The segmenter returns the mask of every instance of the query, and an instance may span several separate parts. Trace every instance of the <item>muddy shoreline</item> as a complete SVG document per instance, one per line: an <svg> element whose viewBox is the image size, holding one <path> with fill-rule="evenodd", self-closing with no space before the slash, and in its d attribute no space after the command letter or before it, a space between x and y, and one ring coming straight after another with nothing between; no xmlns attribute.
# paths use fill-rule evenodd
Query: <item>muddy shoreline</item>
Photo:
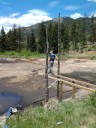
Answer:
<svg viewBox="0 0 96 128"><path fill-rule="evenodd" d="M25 106L28 106L34 104L32 103L41 99L45 99L46 95L45 86L45 78L43 75L39 75L40 73L43 74L45 73L45 59L40 59L31 61L19 60L20 59L14 60L16 59L8 60L4 60L3 58L3 62L1 59L0 64L0 93L5 92L9 93L13 93L22 97L22 101L21 104ZM61 62L61 67L60 71L62 75L79 80L80 80L91 83L96 84L96 61L86 60L78 60L80 61L74 60L67 60L69 61ZM56 96L56 86L50 88L50 97L55 96ZM85 90L83 91L78 93L80 98L80 94L81 94L81 98L84 94L88 94ZM55 60L54 69L54 73L58 72L57 71L57 63ZM69 98L71 97L71 93L64 95L64 98ZM54 82L54 81L50 79L49 81L49 85ZM69 90L73 88L68 88L65 86L64 85L64 90L69 89Z"/></svg>

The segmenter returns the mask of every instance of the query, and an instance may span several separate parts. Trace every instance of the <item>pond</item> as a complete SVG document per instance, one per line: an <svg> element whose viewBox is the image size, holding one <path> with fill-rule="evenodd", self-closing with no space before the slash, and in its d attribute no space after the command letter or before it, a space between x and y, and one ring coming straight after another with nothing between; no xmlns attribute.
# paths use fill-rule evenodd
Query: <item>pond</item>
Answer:
<svg viewBox="0 0 96 128"><path fill-rule="evenodd" d="M15 94L10 93L6 93L2 92L1 94L0 92L0 115L5 114L3 113L7 112L10 107L15 107L19 104L21 103L22 99L22 97Z"/></svg>

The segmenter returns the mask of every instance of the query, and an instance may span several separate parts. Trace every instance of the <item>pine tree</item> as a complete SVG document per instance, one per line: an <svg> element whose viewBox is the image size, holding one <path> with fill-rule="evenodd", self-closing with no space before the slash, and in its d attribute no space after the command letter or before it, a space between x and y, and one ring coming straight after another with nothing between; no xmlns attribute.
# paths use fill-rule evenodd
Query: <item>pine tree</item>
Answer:
<svg viewBox="0 0 96 128"><path fill-rule="evenodd" d="M37 50L38 52L43 53L45 52L46 44L46 29L43 21L42 23L40 23L38 30L38 37Z"/></svg>
<svg viewBox="0 0 96 128"><path fill-rule="evenodd" d="M49 47L49 51L52 50L52 22L50 22L48 26L48 35Z"/></svg>
<svg viewBox="0 0 96 128"><path fill-rule="evenodd" d="M12 33L11 29L10 29L7 35L8 41L8 45L7 48L8 46L7 50L10 51L12 50Z"/></svg>
<svg viewBox="0 0 96 128"><path fill-rule="evenodd" d="M85 17L84 16L80 25L79 23L79 38L80 50L82 54L87 45L86 38L86 14Z"/></svg>
<svg viewBox="0 0 96 128"><path fill-rule="evenodd" d="M85 16L83 18L82 31L83 34L82 35L83 47L84 48L86 48L87 43L86 40L86 18L87 18L85 13Z"/></svg>
<svg viewBox="0 0 96 128"><path fill-rule="evenodd" d="M52 25L51 38L51 42L52 40L51 45L51 47L56 54L58 51L58 24L57 23L53 23ZM50 43L50 42L49 41L49 43Z"/></svg>
<svg viewBox="0 0 96 128"><path fill-rule="evenodd" d="M27 38L27 50L29 50L30 38L28 33Z"/></svg>
<svg viewBox="0 0 96 128"><path fill-rule="evenodd" d="M71 30L71 36L72 46L73 50L77 50L78 52L78 22L76 20L72 23Z"/></svg>
<svg viewBox="0 0 96 128"><path fill-rule="evenodd" d="M94 25L94 49L96 52L96 22Z"/></svg>
<svg viewBox="0 0 96 128"><path fill-rule="evenodd" d="M36 51L36 47L35 36L33 32L33 29L31 33L29 46L31 52L32 52Z"/></svg>
<svg viewBox="0 0 96 128"><path fill-rule="evenodd" d="M64 53L64 52L69 50L70 48L69 38L69 34L68 27L62 23L61 26L61 43L63 50L63 55Z"/></svg>
<svg viewBox="0 0 96 128"><path fill-rule="evenodd" d="M17 34L18 40L17 38L18 42L18 51L20 52L22 48L22 43L21 45L22 41L21 31L20 24L17 32Z"/></svg>
<svg viewBox="0 0 96 128"><path fill-rule="evenodd" d="M18 50L18 37L16 29L16 25L14 23L12 31L12 50L16 50L14 51Z"/></svg>
<svg viewBox="0 0 96 128"><path fill-rule="evenodd" d="M2 26L0 38L0 51L3 52L7 49L7 44L6 35L4 29L4 27Z"/></svg>
<svg viewBox="0 0 96 128"><path fill-rule="evenodd" d="M94 14L91 18L91 33L90 40L93 47L95 49L96 36L96 23L94 21Z"/></svg>
<svg viewBox="0 0 96 128"><path fill-rule="evenodd" d="M79 32L79 40L80 52L83 53L85 46L83 38L84 37L83 32L82 26L81 25Z"/></svg>

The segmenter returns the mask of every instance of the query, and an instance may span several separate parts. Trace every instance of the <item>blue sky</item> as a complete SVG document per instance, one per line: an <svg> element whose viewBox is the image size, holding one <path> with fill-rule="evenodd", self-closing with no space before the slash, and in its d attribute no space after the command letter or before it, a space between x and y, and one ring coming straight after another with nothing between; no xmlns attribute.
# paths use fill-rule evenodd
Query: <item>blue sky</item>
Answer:
<svg viewBox="0 0 96 128"><path fill-rule="evenodd" d="M0 0L0 29L3 25L6 31L7 31L12 27L14 23L17 24L17 27L20 23L20 26L29 26L38 23L42 21L50 20L57 17L59 12L60 12L62 18L63 17L68 16L75 19L81 17L86 13L89 18L93 13L96 17L96 0Z"/></svg>

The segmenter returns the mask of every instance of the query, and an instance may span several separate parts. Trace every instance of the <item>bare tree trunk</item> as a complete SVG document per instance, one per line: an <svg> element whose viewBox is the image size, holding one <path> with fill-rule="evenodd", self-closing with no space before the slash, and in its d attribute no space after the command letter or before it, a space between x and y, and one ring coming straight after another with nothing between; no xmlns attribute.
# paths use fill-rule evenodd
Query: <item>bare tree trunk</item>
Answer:
<svg viewBox="0 0 96 128"><path fill-rule="evenodd" d="M49 98L49 94L48 81L48 57L49 49L48 36L48 31L46 26L46 61L45 74L46 86L46 102L48 102Z"/></svg>
<svg viewBox="0 0 96 128"><path fill-rule="evenodd" d="M57 75L61 74L60 73L60 14L59 12L58 19L58 68ZM58 80L57 91L57 96L59 100L59 82Z"/></svg>

